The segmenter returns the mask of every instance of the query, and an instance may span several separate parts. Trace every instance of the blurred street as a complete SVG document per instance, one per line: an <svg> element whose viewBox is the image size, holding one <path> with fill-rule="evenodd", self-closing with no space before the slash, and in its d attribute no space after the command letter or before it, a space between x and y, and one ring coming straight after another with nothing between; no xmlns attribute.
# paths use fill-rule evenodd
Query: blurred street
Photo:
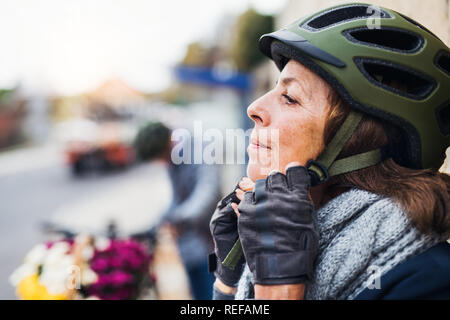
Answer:
<svg viewBox="0 0 450 320"><path fill-rule="evenodd" d="M8 278L15 268L22 263L25 254L37 243L46 239L39 229L39 223L50 219L81 231L103 231L112 217L117 221L120 229L118 231L123 233L140 231L147 226L151 225L170 200L170 187L165 173L160 164L155 164L136 166L117 174L113 173L100 177L90 175L77 180L71 175L54 147L42 147L11 151L0 153L0 201L1 205L0 230L2 241L0 248L0 299L15 299L14 289L8 282ZM33 166L33 158L42 160L35 161Z"/></svg>

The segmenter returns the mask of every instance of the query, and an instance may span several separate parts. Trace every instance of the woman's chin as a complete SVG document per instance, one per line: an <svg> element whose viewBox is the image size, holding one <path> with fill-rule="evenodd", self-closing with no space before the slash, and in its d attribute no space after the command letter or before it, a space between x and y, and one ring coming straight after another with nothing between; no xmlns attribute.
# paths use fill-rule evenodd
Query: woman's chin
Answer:
<svg viewBox="0 0 450 320"><path fill-rule="evenodd" d="M247 167L247 177L251 179L254 183L257 180L261 179L265 179L267 177L269 169L266 169L258 165L249 163Z"/></svg>

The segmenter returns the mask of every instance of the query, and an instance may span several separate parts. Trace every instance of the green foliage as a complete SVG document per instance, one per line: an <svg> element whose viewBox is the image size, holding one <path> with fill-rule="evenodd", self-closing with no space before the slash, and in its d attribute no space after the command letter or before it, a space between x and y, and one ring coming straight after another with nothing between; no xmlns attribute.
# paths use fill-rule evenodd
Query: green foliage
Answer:
<svg viewBox="0 0 450 320"><path fill-rule="evenodd" d="M194 42L189 44L184 58L183 58L181 62L183 65L196 66L203 66L208 55L208 49L204 47L201 43L197 42Z"/></svg>
<svg viewBox="0 0 450 320"><path fill-rule="evenodd" d="M250 8L239 17L234 27L233 33L234 35L231 47L231 56L238 69L242 71L249 71L259 64L265 57L260 52L258 48L258 41L261 35L272 32L274 27L274 18L270 15L263 15L251 8Z"/></svg>
<svg viewBox="0 0 450 320"><path fill-rule="evenodd" d="M264 58L258 48L258 41L261 35L272 32L274 27L274 18L270 15L264 15L259 13L253 9L249 9L238 17L232 28L231 41L229 44L223 42L220 47L225 48L224 52L217 52L223 50L216 47L205 47L201 42L194 42L189 44L185 55L181 62L182 65L212 67L217 57L229 55L229 56L239 70L244 71L249 71L259 64Z"/></svg>
<svg viewBox="0 0 450 320"><path fill-rule="evenodd" d="M11 94L12 90L8 89L0 89L0 109L1 109L3 104L8 100L8 96Z"/></svg>

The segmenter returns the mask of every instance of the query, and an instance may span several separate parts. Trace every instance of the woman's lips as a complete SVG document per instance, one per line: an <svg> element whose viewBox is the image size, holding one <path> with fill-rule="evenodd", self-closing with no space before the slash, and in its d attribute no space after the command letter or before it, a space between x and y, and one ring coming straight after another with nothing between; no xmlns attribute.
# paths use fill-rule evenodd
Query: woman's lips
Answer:
<svg viewBox="0 0 450 320"><path fill-rule="evenodd" d="M250 142L250 147L257 149L261 148L270 149L271 149L270 147L262 143L257 140L253 140L253 138Z"/></svg>

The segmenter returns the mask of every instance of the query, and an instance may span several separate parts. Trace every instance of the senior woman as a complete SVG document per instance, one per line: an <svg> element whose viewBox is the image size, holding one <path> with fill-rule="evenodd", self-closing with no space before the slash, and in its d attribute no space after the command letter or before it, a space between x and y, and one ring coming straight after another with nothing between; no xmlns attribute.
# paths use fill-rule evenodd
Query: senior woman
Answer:
<svg viewBox="0 0 450 320"><path fill-rule="evenodd" d="M285 29L262 36L259 43L261 51L274 61L281 72L275 87L248 107L248 115L255 123L248 149L249 159L247 174L233 191L219 203L209 225L215 244L215 253L210 256L211 270L215 271L215 299L385 299L450 298L450 246L446 241L450 236L449 193L450 177L437 171L450 140L450 52L448 47L429 31L414 21L392 10L379 8L380 27L373 30L367 22L371 12L369 5L356 3L333 7L299 20Z"/></svg>

